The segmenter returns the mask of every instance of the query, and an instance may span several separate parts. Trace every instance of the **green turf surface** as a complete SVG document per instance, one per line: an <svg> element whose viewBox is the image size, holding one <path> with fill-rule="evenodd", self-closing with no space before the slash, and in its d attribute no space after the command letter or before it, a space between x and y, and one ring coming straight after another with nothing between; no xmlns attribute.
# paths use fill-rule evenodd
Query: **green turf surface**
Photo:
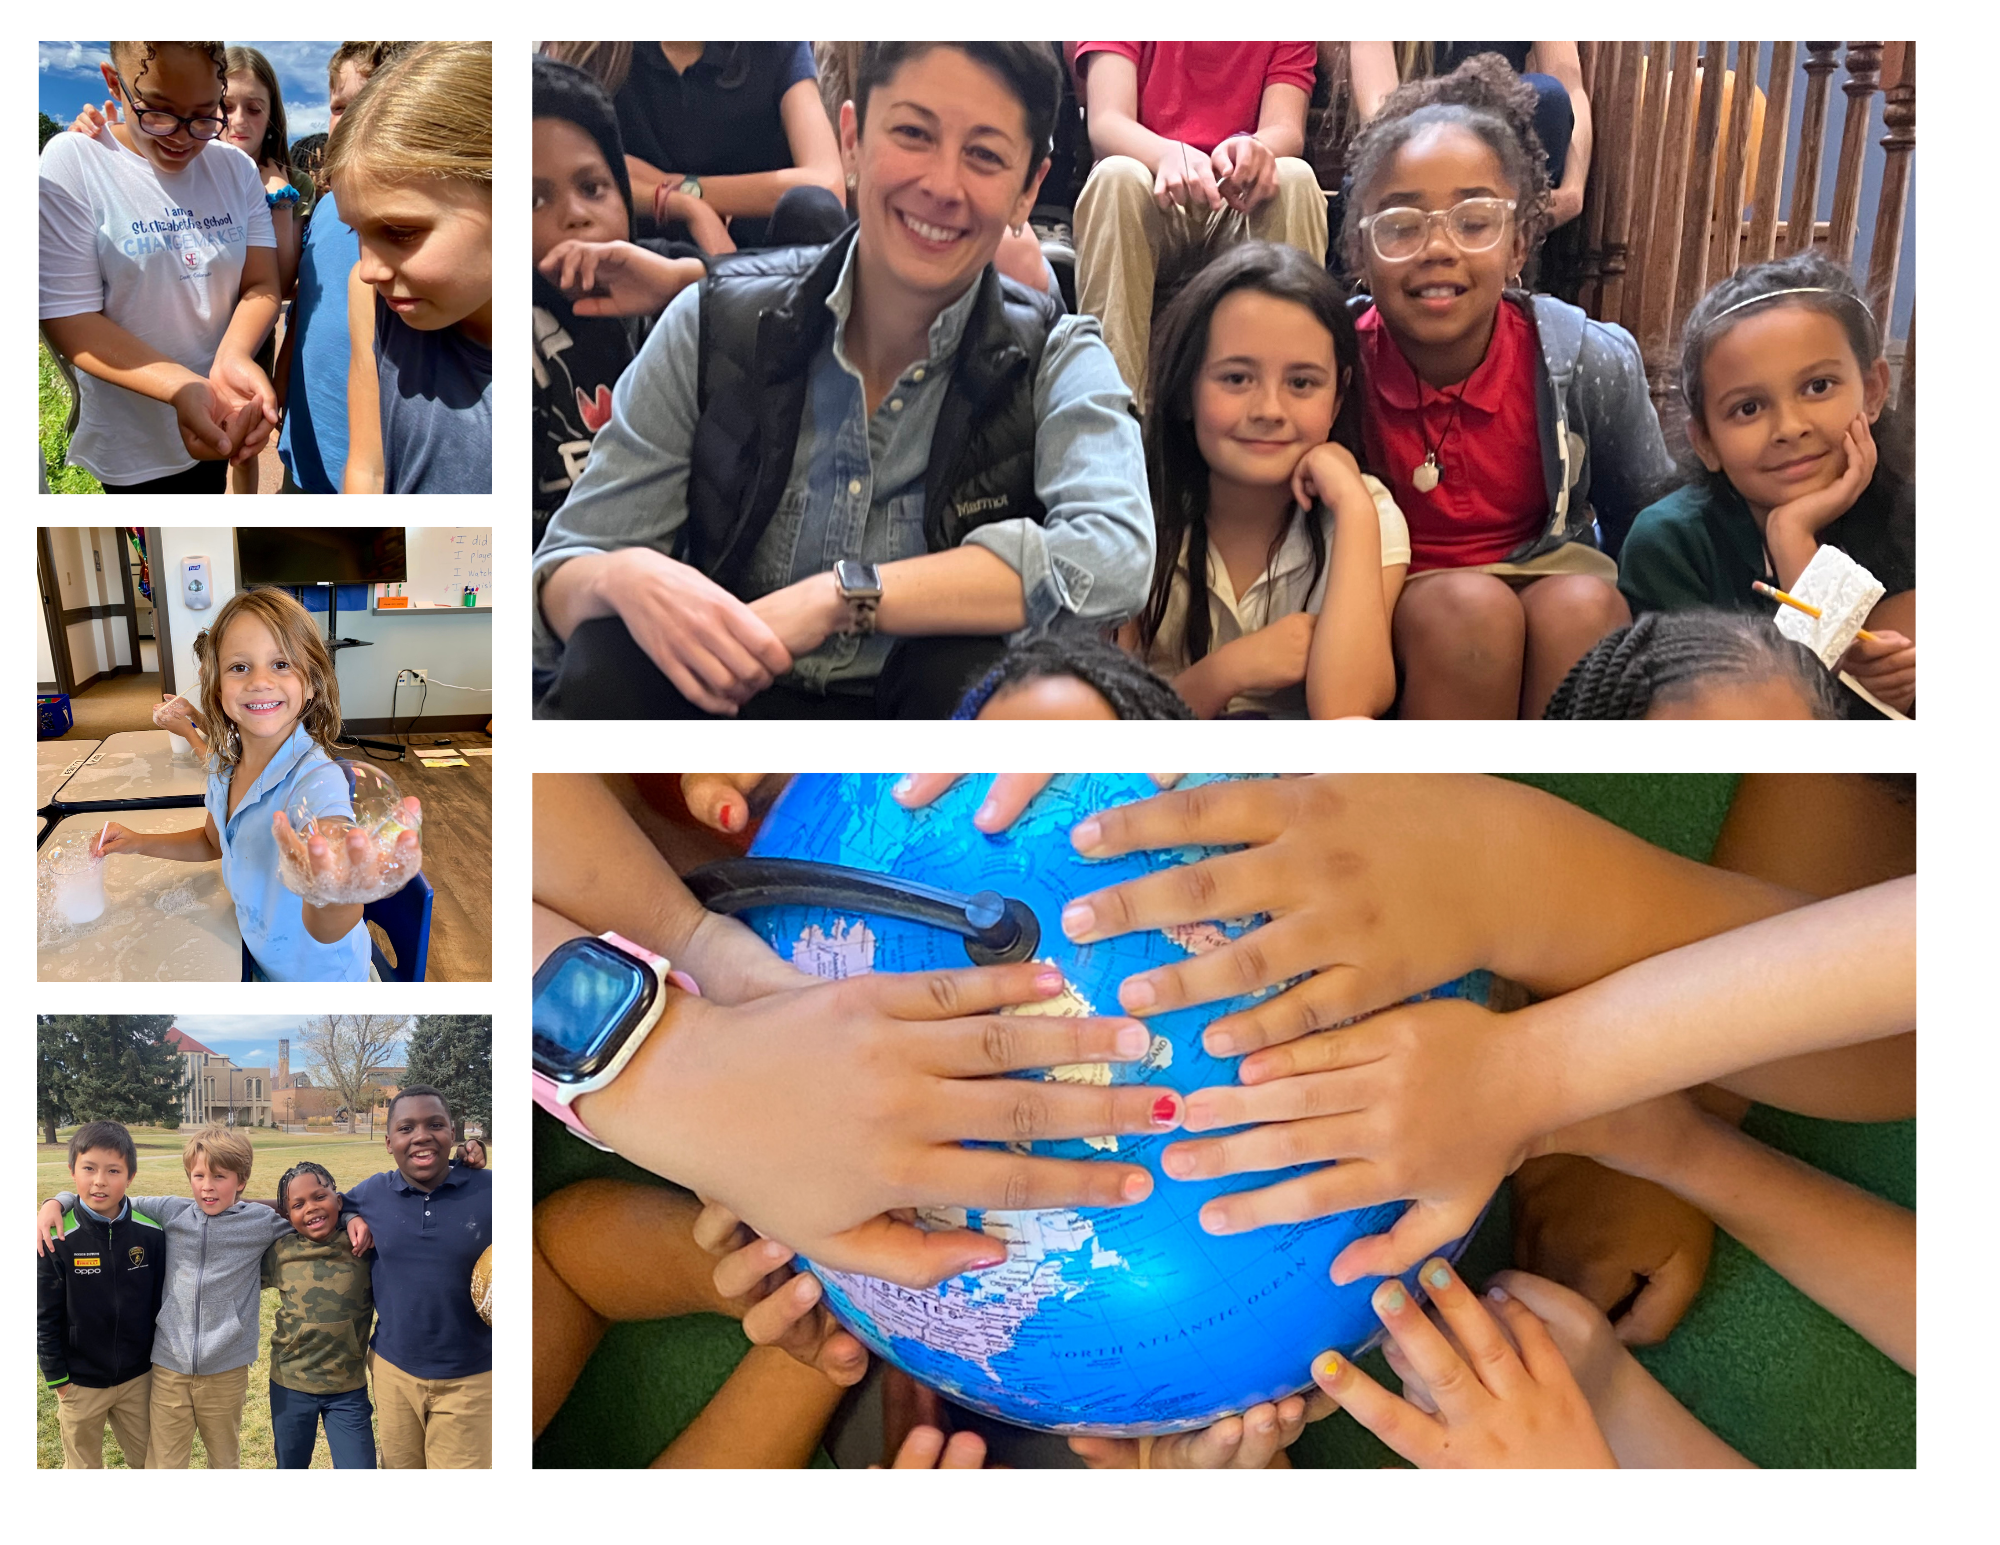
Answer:
<svg viewBox="0 0 2000 1545"><path fill-rule="evenodd" d="M1666 1344L1640 1352L1641 1361L1702 1420L1753 1461L1766 1466L1910 1467L1915 1464L1915 1380L1720 1232L1704 1289ZM710 1315L617 1328L607 1337L567 1403L535 1447L537 1466L642 1465L650 1462L710 1399L748 1346L736 1324ZM1534 775L1522 778L1676 852L1703 860L1711 853L1736 783L1733 775ZM1751 1135L1905 1206L1916 1205L1915 1122L1854 1125L1808 1120L1758 1107L1745 1124ZM601 1176L646 1180L654 1177L575 1141L555 1120L535 1112L535 1199L580 1179ZM1401 1462L1341 1413L1309 1429L1290 1453L1303 1466L1383 1466ZM1510 1263L1510 1221L1504 1190L1461 1262L1472 1281ZM1395 1388L1378 1354L1363 1364Z"/></svg>

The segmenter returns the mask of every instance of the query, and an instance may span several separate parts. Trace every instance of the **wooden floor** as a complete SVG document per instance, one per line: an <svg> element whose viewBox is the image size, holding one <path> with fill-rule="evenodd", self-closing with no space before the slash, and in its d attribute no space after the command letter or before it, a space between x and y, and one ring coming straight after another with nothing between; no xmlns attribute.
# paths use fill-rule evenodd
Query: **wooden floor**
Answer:
<svg viewBox="0 0 2000 1545"><path fill-rule="evenodd" d="M416 795L423 803L424 870L435 890L427 980L488 981L492 979L491 890L492 758L469 757L467 766L426 772L413 752L402 760L379 763L405 794ZM159 675L149 673L112 677L71 700L75 724L64 739L101 739L118 731L152 729L151 710L159 699ZM435 733L420 730L413 735L374 735L369 738L427 745L440 739L462 746L492 746L491 736L469 732ZM355 762L369 759L360 747L345 747L341 752Z"/></svg>

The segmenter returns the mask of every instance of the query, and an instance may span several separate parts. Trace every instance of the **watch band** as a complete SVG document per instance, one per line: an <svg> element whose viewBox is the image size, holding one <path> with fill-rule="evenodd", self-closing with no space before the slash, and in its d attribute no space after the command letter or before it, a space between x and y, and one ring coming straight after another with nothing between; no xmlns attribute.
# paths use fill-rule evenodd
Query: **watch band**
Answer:
<svg viewBox="0 0 2000 1545"><path fill-rule="evenodd" d="M531 1095L536 1104L566 1125L577 1137L604 1152L615 1151L596 1137L574 1108L573 1101L583 1093L594 1092L616 1079L650 1033L650 1029L629 1041L610 1068L584 1088L561 1086L537 1070L531 1070ZM701 989L687 973L674 969L666 958L616 932L606 932L598 937L650 965L664 981L698 997Z"/></svg>
<svg viewBox="0 0 2000 1545"><path fill-rule="evenodd" d="M847 609L847 626L841 631L848 636L866 636L876 632L876 615L882 592L879 568L874 565L843 561L835 565L833 572L837 592ZM844 570L859 570L859 576L854 587L850 588Z"/></svg>

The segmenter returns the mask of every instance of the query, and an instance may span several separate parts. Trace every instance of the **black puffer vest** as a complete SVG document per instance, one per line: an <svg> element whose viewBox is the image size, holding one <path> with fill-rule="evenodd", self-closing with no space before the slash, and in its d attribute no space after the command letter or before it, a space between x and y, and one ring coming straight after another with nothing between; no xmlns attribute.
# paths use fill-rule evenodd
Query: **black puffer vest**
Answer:
<svg viewBox="0 0 2000 1545"><path fill-rule="evenodd" d="M826 306L856 235L852 228L829 246L744 253L713 260L702 284L697 409L689 484L685 560L734 593L740 591L755 547L780 502L792 465L807 392L810 366L834 319ZM984 272L958 348L934 436L925 482L924 523L928 551L950 550L978 525L1025 516L1041 522L1046 512L1035 492L1033 389L1049 332L1062 313L1054 299L998 276L990 265Z"/></svg>

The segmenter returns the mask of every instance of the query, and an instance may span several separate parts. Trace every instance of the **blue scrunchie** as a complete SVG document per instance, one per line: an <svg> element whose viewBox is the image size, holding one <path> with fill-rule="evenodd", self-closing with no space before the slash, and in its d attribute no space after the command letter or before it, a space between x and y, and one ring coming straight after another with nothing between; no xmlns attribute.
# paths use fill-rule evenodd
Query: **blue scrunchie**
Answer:
<svg viewBox="0 0 2000 1545"><path fill-rule="evenodd" d="M299 189L295 186L289 184L281 190L274 192L267 192L267 206L274 209L281 204L297 204L301 197Z"/></svg>

